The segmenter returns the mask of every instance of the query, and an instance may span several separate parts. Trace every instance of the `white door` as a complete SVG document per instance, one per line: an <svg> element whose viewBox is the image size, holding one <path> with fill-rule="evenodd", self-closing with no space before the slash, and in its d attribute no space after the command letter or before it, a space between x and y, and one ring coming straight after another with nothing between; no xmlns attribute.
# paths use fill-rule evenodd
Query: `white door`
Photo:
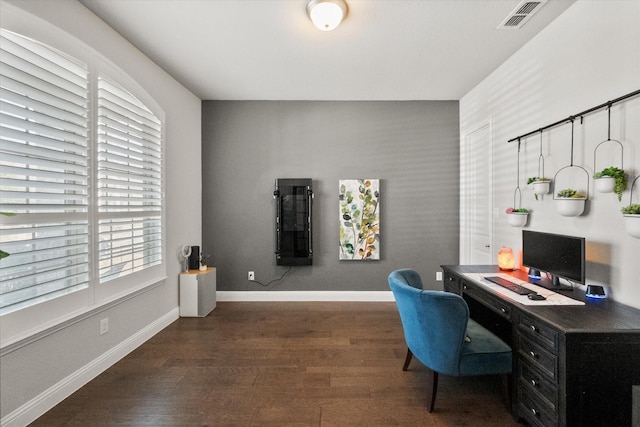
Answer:
<svg viewBox="0 0 640 427"><path fill-rule="evenodd" d="M467 228L467 263L472 265L479 264L494 264L491 245L492 241L492 227L491 216L492 204L491 181L491 127L489 122L468 133L466 140L467 166L466 198L465 209Z"/></svg>

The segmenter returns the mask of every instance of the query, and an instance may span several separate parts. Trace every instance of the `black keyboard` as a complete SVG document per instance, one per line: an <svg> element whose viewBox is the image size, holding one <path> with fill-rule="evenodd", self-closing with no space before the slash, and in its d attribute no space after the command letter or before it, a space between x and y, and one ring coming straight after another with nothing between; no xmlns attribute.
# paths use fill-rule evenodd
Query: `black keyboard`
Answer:
<svg viewBox="0 0 640 427"><path fill-rule="evenodd" d="M526 295L532 293L537 293L523 286L514 283L510 281L497 276L491 276L489 277L485 277L485 279L501 286L520 295Z"/></svg>

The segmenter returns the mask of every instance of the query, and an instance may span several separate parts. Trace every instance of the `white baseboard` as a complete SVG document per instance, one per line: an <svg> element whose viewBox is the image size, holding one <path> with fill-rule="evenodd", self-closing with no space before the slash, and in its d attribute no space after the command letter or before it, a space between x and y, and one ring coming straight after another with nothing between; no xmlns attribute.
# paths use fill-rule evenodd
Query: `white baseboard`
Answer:
<svg viewBox="0 0 640 427"><path fill-rule="evenodd" d="M217 301L234 301L241 302L264 301L345 301L362 302L395 301L391 291L216 291Z"/></svg>
<svg viewBox="0 0 640 427"><path fill-rule="evenodd" d="M25 426L32 422L93 379L166 327L174 321L179 318L179 309L176 307L146 327L92 361L10 413L0 420L0 425L7 427L20 427Z"/></svg>

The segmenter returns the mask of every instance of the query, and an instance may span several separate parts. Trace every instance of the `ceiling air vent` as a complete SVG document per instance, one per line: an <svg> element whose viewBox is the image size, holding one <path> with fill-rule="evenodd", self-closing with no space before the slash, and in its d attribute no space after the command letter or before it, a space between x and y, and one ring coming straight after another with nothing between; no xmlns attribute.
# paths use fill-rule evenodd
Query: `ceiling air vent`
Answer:
<svg viewBox="0 0 640 427"><path fill-rule="evenodd" d="M522 27L526 21L534 15L548 0L542 0L532 1L522 0L516 7L505 19L498 27L498 29L517 29Z"/></svg>

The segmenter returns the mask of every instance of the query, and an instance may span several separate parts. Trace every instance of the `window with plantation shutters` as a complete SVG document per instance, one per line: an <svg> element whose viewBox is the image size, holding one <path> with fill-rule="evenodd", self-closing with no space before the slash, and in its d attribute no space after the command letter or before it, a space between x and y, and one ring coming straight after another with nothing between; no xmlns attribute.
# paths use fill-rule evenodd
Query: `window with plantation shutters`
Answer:
<svg viewBox="0 0 640 427"><path fill-rule="evenodd" d="M88 71L86 66L44 45L3 30L1 34L0 67L0 212L16 214L2 222L1 249L11 255L0 260L0 313L84 288L89 285L88 158Z"/></svg>
<svg viewBox="0 0 640 427"><path fill-rule="evenodd" d="M101 76L98 82L98 185L97 199L99 212L99 274L101 283L115 278L159 264L162 260L161 209L162 208L161 123L148 109L129 93Z"/></svg>
<svg viewBox="0 0 640 427"><path fill-rule="evenodd" d="M121 294L125 288L161 280L164 273L156 268L163 263L163 214L162 121L142 102L127 89L99 71L98 60L90 66L53 48L4 29L0 29L0 226L0 249L10 255L0 260L0 316L32 305L88 289L95 305L111 297L97 287L114 287L116 294Z"/></svg>

